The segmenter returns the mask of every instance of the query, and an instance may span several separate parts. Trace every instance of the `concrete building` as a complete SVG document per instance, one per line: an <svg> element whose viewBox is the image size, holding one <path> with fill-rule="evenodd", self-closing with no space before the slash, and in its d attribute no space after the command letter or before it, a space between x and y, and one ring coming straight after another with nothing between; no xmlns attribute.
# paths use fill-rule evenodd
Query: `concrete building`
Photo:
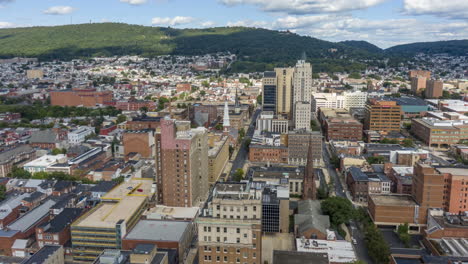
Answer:
<svg viewBox="0 0 468 264"><path fill-rule="evenodd" d="M189 121L178 121L167 118L161 120L161 150L157 155L161 157L162 204L169 206L191 207L198 205L205 200L208 194L208 137L207 130L202 127L191 129Z"/></svg>
<svg viewBox="0 0 468 264"><path fill-rule="evenodd" d="M320 108L318 115L319 120L323 129L324 135L328 141L333 140L347 140L358 141L362 140L363 134L363 125L352 117L347 110L343 109Z"/></svg>
<svg viewBox="0 0 468 264"><path fill-rule="evenodd" d="M255 183L251 182L245 182L239 183L217 183L214 188L213 192L197 220L199 243L199 263L216 263L220 262L257 264L261 263L262 259L262 192L261 188L257 188Z"/></svg>
<svg viewBox="0 0 468 264"><path fill-rule="evenodd" d="M147 244L156 246L159 249L164 249L175 250L176 252L178 263L183 264L189 251L192 240L195 233L195 227L193 223L189 221L177 221L171 220L167 221L163 220L140 220L135 226L122 240L122 249L127 250L133 250L137 248L142 244Z"/></svg>
<svg viewBox="0 0 468 264"><path fill-rule="evenodd" d="M45 171L51 166L58 163L65 163L67 160L67 156L64 154L60 154L56 155L46 155L42 156L23 165L23 169L31 173L32 174L39 172L43 172Z"/></svg>
<svg viewBox="0 0 468 264"><path fill-rule="evenodd" d="M401 106L397 105L395 101L381 101L376 99L372 99L368 101L366 106L365 115L364 130L382 131L383 132L400 131L401 115Z"/></svg>
<svg viewBox="0 0 468 264"><path fill-rule="evenodd" d="M346 102L345 96L337 94L338 93L314 93L312 96L312 111L316 112L320 109L325 108L345 108L345 100Z"/></svg>
<svg viewBox="0 0 468 264"><path fill-rule="evenodd" d="M86 139L86 137L94 133L95 133L95 129L92 127L87 127L83 126L76 129L69 131L67 135L69 144L74 145L80 144L84 142Z"/></svg>
<svg viewBox="0 0 468 264"><path fill-rule="evenodd" d="M66 106L75 106L94 107L99 105L103 105L107 102L112 101L113 97L112 91L98 91L95 89L74 89L70 90L51 91L50 94L51 101L51 105Z"/></svg>
<svg viewBox="0 0 468 264"><path fill-rule="evenodd" d="M468 139L468 120L441 120L434 118L424 118L420 119L412 119L412 123L411 130L414 134L426 144L431 147L438 148L448 148L450 145L459 143L462 140Z"/></svg>
<svg viewBox="0 0 468 264"><path fill-rule="evenodd" d="M140 130L128 130L123 133L123 137L124 157L132 153L136 153L140 154L142 158L151 159L155 157L156 153L155 130L153 129L144 129Z"/></svg>
<svg viewBox="0 0 468 264"><path fill-rule="evenodd" d="M283 186L279 185L277 186L265 186L262 193L262 231L266 233L289 233L289 202L290 204L289 195L289 186Z"/></svg>
<svg viewBox="0 0 468 264"><path fill-rule="evenodd" d="M208 142L209 142L208 159L208 181L211 187L217 181L218 181L229 159L229 141L227 136L218 137L216 136L210 136Z"/></svg>
<svg viewBox="0 0 468 264"><path fill-rule="evenodd" d="M299 60L296 64L294 68L293 77L293 87L292 102L293 116L294 124L296 129L305 129L310 130L311 110L311 101L313 92L317 92L316 91L313 86L312 75L312 67L310 63L305 62L305 60Z"/></svg>
<svg viewBox="0 0 468 264"><path fill-rule="evenodd" d="M312 131L302 130L288 131L288 163L293 165L304 166L307 164L307 159L309 144L312 144L312 157L315 162L320 163L322 156L322 141L323 137L319 131Z"/></svg>
<svg viewBox="0 0 468 264"><path fill-rule="evenodd" d="M277 80L276 72L272 71L274 72L265 72L262 81L262 110L265 111L270 111L274 113L275 114L277 114L276 108L277 102L277 83L276 78Z"/></svg>
<svg viewBox="0 0 468 264"><path fill-rule="evenodd" d="M273 166L267 167L253 166L249 167L246 178L250 179L256 182L262 182L271 184L280 185L287 179L289 186L289 193L293 195L302 195L303 191L304 171L305 173L304 167L286 165L284 166Z"/></svg>
<svg viewBox="0 0 468 264"><path fill-rule="evenodd" d="M425 92L426 98L438 98L442 96L443 94L443 81L439 80L427 80L426 85L426 90Z"/></svg>
<svg viewBox="0 0 468 264"><path fill-rule="evenodd" d="M296 102L294 106L294 125L295 129L302 129L311 130L311 103L309 102L302 101L300 102Z"/></svg>
<svg viewBox="0 0 468 264"><path fill-rule="evenodd" d="M294 68L289 67L287 68L275 68L276 78L276 114L287 114L288 116L292 113L293 107L292 103L293 89L293 80Z"/></svg>
<svg viewBox="0 0 468 264"><path fill-rule="evenodd" d="M71 227L71 235L73 250L73 257L74 261L91 261L101 254L104 249L121 249L122 245L122 241L128 231L132 229L138 221L147 204L152 198L154 194L154 189L152 180L141 179L141 180L132 179L129 181L121 184L113 189L105 195L101 197L101 203L75 221Z"/></svg>
<svg viewBox="0 0 468 264"><path fill-rule="evenodd" d="M274 115L274 112L270 111L262 111L262 112L257 120L257 122L256 131L263 132L261 131L274 132L284 134L288 132L289 120L282 115Z"/></svg>

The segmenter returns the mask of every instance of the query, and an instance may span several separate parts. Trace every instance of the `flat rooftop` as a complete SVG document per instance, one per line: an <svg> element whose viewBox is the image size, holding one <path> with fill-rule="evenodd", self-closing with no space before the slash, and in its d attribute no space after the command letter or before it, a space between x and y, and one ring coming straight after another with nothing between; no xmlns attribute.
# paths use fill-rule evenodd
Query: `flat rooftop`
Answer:
<svg viewBox="0 0 468 264"><path fill-rule="evenodd" d="M127 235L124 239L129 240L138 240L161 241L181 241L184 235L191 226L191 222L187 221L174 221L152 220L140 220L135 226Z"/></svg>
<svg viewBox="0 0 468 264"><path fill-rule="evenodd" d="M400 206L404 205L408 206L412 206L416 205L416 203L410 195L391 194L387 195L380 195L376 194L374 195L370 195L371 198L373 202L377 205L390 205Z"/></svg>
<svg viewBox="0 0 468 264"><path fill-rule="evenodd" d="M152 208L148 211L147 209L143 214L147 216L148 219L193 219L197 216L199 209L198 207L171 207L159 205L155 206L157 207Z"/></svg>
<svg viewBox="0 0 468 264"><path fill-rule="evenodd" d="M128 182L125 182L117 186L110 191L104 196L103 195L102 200L119 200L130 195L141 195L146 196L151 194L152 180L148 179L133 179Z"/></svg>
<svg viewBox="0 0 468 264"><path fill-rule="evenodd" d="M127 222L131 217L138 209L141 204L146 200L146 196L129 196L115 203L105 202L100 203L96 208L74 223L74 226L81 227L111 228L114 228L117 222L122 219Z"/></svg>
<svg viewBox="0 0 468 264"><path fill-rule="evenodd" d="M451 174L454 176L468 176L468 168L463 168L449 167L445 167L443 168L437 168L437 169L440 173L447 174Z"/></svg>

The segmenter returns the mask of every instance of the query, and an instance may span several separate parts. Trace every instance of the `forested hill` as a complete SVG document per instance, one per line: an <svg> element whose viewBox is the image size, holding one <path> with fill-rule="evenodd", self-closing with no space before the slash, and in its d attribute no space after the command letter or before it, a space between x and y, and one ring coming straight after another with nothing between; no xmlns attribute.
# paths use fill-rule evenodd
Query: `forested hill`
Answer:
<svg viewBox="0 0 468 264"><path fill-rule="evenodd" d="M399 57L409 50L422 50L413 45L424 45L432 47L423 50L438 51L453 48L458 53L468 50L466 46L466 41L450 41L454 44L437 49L437 43L421 43L397 46L384 51L366 41L350 41L338 43L330 42L289 32L269 30L265 29L240 27L224 27L201 29L180 29L131 25L120 23L96 23L90 24L69 25L48 27L39 27L0 29L0 58L17 57L36 57L44 60L57 59L88 58L98 56L129 55L140 55L149 57L168 54L181 55L198 55L202 54L228 51L238 55L238 61L232 65L231 71L262 71L270 69L276 66L292 65L305 52L308 58L314 65L314 69L318 71L353 71L365 69L364 60L367 64L375 58L392 57L396 63Z"/></svg>
<svg viewBox="0 0 468 264"><path fill-rule="evenodd" d="M373 58L380 55L371 53L367 50L299 35L293 33L254 28L236 27L223 27L203 29L181 29L141 26L116 23L99 23L95 24L66 25L64 26L0 29L0 57L37 57L44 60L55 59L67 59L85 57L121 55L133 55L152 56L170 54L193 55L229 51L236 54L243 63L234 65L234 67L246 67L259 70L272 67L276 65L292 64L305 52L308 58L332 61L339 58Z"/></svg>
<svg viewBox="0 0 468 264"><path fill-rule="evenodd" d="M422 42L394 46L385 50L386 53L391 55L396 54L400 56L403 55L413 55L418 53L435 54L445 53L456 56L468 56L468 40L452 40L450 41Z"/></svg>

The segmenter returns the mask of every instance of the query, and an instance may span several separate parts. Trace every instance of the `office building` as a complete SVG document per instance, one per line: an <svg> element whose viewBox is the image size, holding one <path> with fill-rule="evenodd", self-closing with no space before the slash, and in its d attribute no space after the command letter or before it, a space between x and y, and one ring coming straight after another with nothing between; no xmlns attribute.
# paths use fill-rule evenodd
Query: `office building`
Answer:
<svg viewBox="0 0 468 264"><path fill-rule="evenodd" d="M276 78L277 80L276 72L272 71L274 72L265 72L262 81L262 101L263 99L262 107L263 111L272 111L275 115L277 112L276 113L277 97L277 83Z"/></svg>
<svg viewBox="0 0 468 264"><path fill-rule="evenodd" d="M192 129L190 126L190 121L178 121L168 118L164 118L161 122L161 147L159 155L160 157L162 188L162 204L169 206L191 207L196 206L205 200L208 194L208 137L207 130L202 127Z"/></svg>
<svg viewBox="0 0 468 264"><path fill-rule="evenodd" d="M366 106L365 112L364 129L383 132L400 131L401 115L401 106L397 105L395 101L383 101L375 99L370 99Z"/></svg>
<svg viewBox="0 0 468 264"><path fill-rule="evenodd" d="M262 111L257 121L256 131L261 132L265 131L270 132L274 132L284 134L288 132L288 128L289 120L282 115L274 116L274 112L268 111Z"/></svg>
<svg viewBox="0 0 468 264"><path fill-rule="evenodd" d="M312 111L317 112L322 108L344 108L348 109L355 108L363 108L366 106L367 96L366 92L357 91L355 92L344 92L340 94L334 93L314 93L312 96Z"/></svg>
<svg viewBox="0 0 468 264"><path fill-rule="evenodd" d="M420 119L412 119L412 125L411 130L414 134L414 135L420 139L426 144L431 147L438 148L448 148L450 145L459 143L462 140L468 139L468 120L440 120L436 118L424 118Z"/></svg>
<svg viewBox="0 0 468 264"><path fill-rule="evenodd" d="M292 100L294 113L293 113L295 128L298 129L304 129L310 130L311 110L311 105L312 93L317 91L313 88L312 73L312 67L310 63L306 63L305 60L299 60L294 68L293 79L293 91Z"/></svg>
<svg viewBox="0 0 468 264"><path fill-rule="evenodd" d="M91 261L101 254L104 249L122 249L122 240L128 232L133 228L140 218L141 214L146 208L147 204L152 198L154 194L153 180L141 179L142 180L132 179L129 181L121 184L113 189L105 195L101 197L101 203L75 221L71 227L71 235L73 250L73 257L74 261Z"/></svg>
<svg viewBox="0 0 468 264"><path fill-rule="evenodd" d="M251 144L249 147L249 161L253 162L272 163L288 163L288 147L282 145L278 146L274 146L255 144Z"/></svg>
<svg viewBox="0 0 468 264"><path fill-rule="evenodd" d="M251 182L233 183L217 183L214 188L212 194L206 204L196 221L198 226L199 263L237 263L260 264L262 260L262 188L257 188L257 183Z"/></svg>
<svg viewBox="0 0 468 264"><path fill-rule="evenodd" d="M442 96L443 94L443 81L439 80L427 80L426 85L426 90L425 92L426 98L438 98Z"/></svg>
<svg viewBox="0 0 468 264"><path fill-rule="evenodd" d="M267 186L263 189L262 198L262 231L266 233L289 233L289 186L280 186Z"/></svg>
<svg viewBox="0 0 468 264"><path fill-rule="evenodd" d="M293 85L293 80L294 68L289 67L287 68L275 68L276 78L276 97L277 95L276 104L276 114L287 114L288 116L292 113L293 105L292 107Z"/></svg>
<svg viewBox="0 0 468 264"><path fill-rule="evenodd" d="M307 164L307 157L309 148L309 144L312 144L311 148L312 152L312 158L315 162L320 163L322 156L322 141L323 137L319 131L296 130L297 131L288 131L288 163L293 165L304 166Z"/></svg>
<svg viewBox="0 0 468 264"><path fill-rule="evenodd" d="M94 133L95 133L95 129L93 127L89 127L83 126L68 132L68 141L71 145L75 145L83 143L86 139L86 137Z"/></svg>

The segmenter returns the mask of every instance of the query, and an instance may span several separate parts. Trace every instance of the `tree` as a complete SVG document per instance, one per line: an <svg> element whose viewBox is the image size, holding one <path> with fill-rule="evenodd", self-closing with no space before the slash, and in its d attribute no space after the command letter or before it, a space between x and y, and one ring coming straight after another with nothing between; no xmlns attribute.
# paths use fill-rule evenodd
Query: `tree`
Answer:
<svg viewBox="0 0 468 264"><path fill-rule="evenodd" d="M243 178L244 174L244 170L241 168L239 168L234 172L233 177L234 181L240 182Z"/></svg>
<svg viewBox="0 0 468 264"><path fill-rule="evenodd" d="M412 139L411 138L407 138L403 140L402 145L404 147L414 147L414 143Z"/></svg>
<svg viewBox="0 0 468 264"><path fill-rule="evenodd" d="M369 255L375 263L380 264L387 264L389 261L390 253L390 249L388 245L385 241L382 234L378 228L373 224L367 226L365 233L365 240Z"/></svg>
<svg viewBox="0 0 468 264"><path fill-rule="evenodd" d="M147 113L148 111L148 107L144 106L139 109L139 110L144 113Z"/></svg>
<svg viewBox="0 0 468 264"><path fill-rule="evenodd" d="M54 148L51 152L52 155L65 154L66 154L66 149Z"/></svg>
<svg viewBox="0 0 468 264"><path fill-rule="evenodd" d="M261 105L263 102L263 96L262 95L258 95L256 99L257 103L257 104Z"/></svg>
<svg viewBox="0 0 468 264"><path fill-rule="evenodd" d="M361 73L355 72L352 73L348 75L350 76L347 77L354 79L360 79L362 78L360 74Z"/></svg>
<svg viewBox="0 0 468 264"><path fill-rule="evenodd" d="M22 179L30 179L32 175L31 174L31 173L21 168L19 168L15 166L14 165L11 171L8 175L8 177Z"/></svg>
<svg viewBox="0 0 468 264"><path fill-rule="evenodd" d="M372 156L367 158L367 162L370 164L383 164L384 162L384 157L380 156Z"/></svg>
<svg viewBox="0 0 468 264"><path fill-rule="evenodd" d="M118 115L117 117L117 121L116 119L117 124L119 124L126 121L127 119L127 117L126 116L121 114L122 115Z"/></svg>
<svg viewBox="0 0 468 264"><path fill-rule="evenodd" d="M6 195L6 187L4 185L0 185L0 201L3 201L5 199Z"/></svg>
<svg viewBox="0 0 468 264"><path fill-rule="evenodd" d="M321 208L323 213L330 216L330 221L333 227L336 228L340 225L347 222L348 220L353 218L355 214L355 211L352 204L348 199L341 197L334 196L336 197L330 197L325 200L321 202Z"/></svg>
<svg viewBox="0 0 468 264"><path fill-rule="evenodd" d="M397 233L400 239L405 245L405 247L409 247L410 246L410 242L409 227L408 223L406 223L402 225L399 225L397 229Z"/></svg>
<svg viewBox="0 0 468 264"><path fill-rule="evenodd" d="M234 147L230 145L229 146L229 157L231 157L234 151Z"/></svg>
<svg viewBox="0 0 468 264"><path fill-rule="evenodd" d="M215 126L215 129L221 131L219 130L223 130L223 125L219 123Z"/></svg>
<svg viewBox="0 0 468 264"><path fill-rule="evenodd" d="M340 168L340 158L338 156L334 155L330 158L330 163L336 168Z"/></svg>
<svg viewBox="0 0 468 264"><path fill-rule="evenodd" d="M206 91L202 90L201 92L200 90L200 95L203 96L204 96L206 95Z"/></svg>
<svg viewBox="0 0 468 264"><path fill-rule="evenodd" d="M381 140L380 143L385 144L397 144L399 143L397 139L393 139L385 138Z"/></svg>
<svg viewBox="0 0 468 264"><path fill-rule="evenodd" d="M206 80L201 83L202 85L203 86L207 88L210 86L209 82Z"/></svg>
<svg viewBox="0 0 468 264"><path fill-rule="evenodd" d="M240 128L238 132L239 134L239 138L242 139L245 137L245 129L244 128Z"/></svg>

